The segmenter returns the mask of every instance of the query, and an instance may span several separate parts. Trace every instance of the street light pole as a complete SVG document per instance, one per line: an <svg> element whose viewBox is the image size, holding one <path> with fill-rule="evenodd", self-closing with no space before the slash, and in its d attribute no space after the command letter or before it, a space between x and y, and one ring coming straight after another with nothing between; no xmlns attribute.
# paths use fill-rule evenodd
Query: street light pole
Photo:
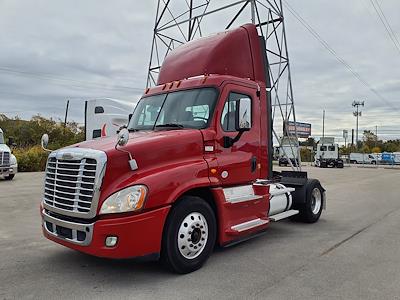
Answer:
<svg viewBox="0 0 400 300"><path fill-rule="evenodd" d="M353 101L352 106L355 107L356 107L356 111L353 112L353 114L356 118L356 149L358 149L358 117L361 116L362 116L362 112L359 110L359 106L363 106L364 108L364 101Z"/></svg>

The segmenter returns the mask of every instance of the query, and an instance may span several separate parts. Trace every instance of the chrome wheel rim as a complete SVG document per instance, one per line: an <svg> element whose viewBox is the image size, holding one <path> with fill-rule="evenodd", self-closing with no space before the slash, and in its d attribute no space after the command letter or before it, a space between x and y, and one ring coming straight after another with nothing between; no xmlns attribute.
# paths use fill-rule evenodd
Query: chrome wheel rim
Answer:
<svg viewBox="0 0 400 300"><path fill-rule="evenodd" d="M318 214L321 208L322 202L322 197L321 192L319 188L315 188L312 190L311 197L311 208L312 212L314 215Z"/></svg>
<svg viewBox="0 0 400 300"><path fill-rule="evenodd" d="M203 251L206 245L208 237L208 226L207 222L205 218L202 214L197 212L193 212L186 216L182 222L179 228L177 240L178 248L181 255L187 259L193 259L199 256Z"/></svg>

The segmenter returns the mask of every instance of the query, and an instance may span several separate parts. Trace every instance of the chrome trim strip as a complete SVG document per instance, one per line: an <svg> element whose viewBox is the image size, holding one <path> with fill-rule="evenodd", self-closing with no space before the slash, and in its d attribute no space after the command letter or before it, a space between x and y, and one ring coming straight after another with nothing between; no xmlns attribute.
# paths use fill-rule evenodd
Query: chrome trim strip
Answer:
<svg viewBox="0 0 400 300"><path fill-rule="evenodd" d="M236 231L240 232L254 228L265 224L270 222L268 220L264 220L259 218L252 220L242 223L232 226L231 229Z"/></svg>
<svg viewBox="0 0 400 300"><path fill-rule="evenodd" d="M42 214L42 225L44 229L49 234L61 240L65 240L72 243L84 246L86 246L90 244L92 240L94 223L88 224L84 224L71 222L58 219L53 217L49 215L43 209ZM72 239L67 238L62 236L59 236L56 231L56 225L64 227L72 230ZM82 231L86 233L86 237L84 241L79 241L77 238L77 231ZM49 231L45 223L46 221L53 224L53 231Z"/></svg>

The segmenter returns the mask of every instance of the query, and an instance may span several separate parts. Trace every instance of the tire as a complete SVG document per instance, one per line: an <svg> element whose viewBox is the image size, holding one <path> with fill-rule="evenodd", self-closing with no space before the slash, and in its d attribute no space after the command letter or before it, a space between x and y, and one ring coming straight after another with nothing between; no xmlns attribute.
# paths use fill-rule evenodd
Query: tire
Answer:
<svg viewBox="0 0 400 300"><path fill-rule="evenodd" d="M299 210L298 218L297 219L303 222L308 223L314 223L318 221L322 212L324 201L323 196L324 190L318 180L313 179L307 182L305 203L298 208ZM319 200L314 198L319 194Z"/></svg>
<svg viewBox="0 0 400 300"><path fill-rule="evenodd" d="M15 176L15 174L12 174L8 175L4 177L6 181L7 180L12 180Z"/></svg>
<svg viewBox="0 0 400 300"><path fill-rule="evenodd" d="M372 161L371 163L372 165L376 165L376 161Z"/></svg>
<svg viewBox="0 0 400 300"><path fill-rule="evenodd" d="M164 229L161 254L161 260L171 271L182 274L190 273L202 267L212 252L215 244L217 232L216 218L212 209L209 204L199 197L191 196L183 196L180 201L172 210L169 215Z"/></svg>

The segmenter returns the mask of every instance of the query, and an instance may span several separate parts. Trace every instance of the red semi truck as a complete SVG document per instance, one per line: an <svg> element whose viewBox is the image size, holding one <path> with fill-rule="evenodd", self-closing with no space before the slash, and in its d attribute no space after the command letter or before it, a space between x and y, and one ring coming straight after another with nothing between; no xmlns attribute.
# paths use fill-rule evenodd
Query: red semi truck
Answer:
<svg viewBox="0 0 400 300"><path fill-rule="evenodd" d="M177 273L187 273L200 268L212 252L215 245L227 246L263 233L271 222L290 217L311 223L318 221L325 202L325 192L318 180L307 178L307 172L288 171L280 173L272 171L272 145L269 95L267 93L268 76L265 55L265 44L254 25L248 24L233 30L192 41L176 49L167 56L161 68L157 86L147 89L135 109L127 129L121 130L117 140L113 137L84 142L52 152L47 161L43 200L40 207L44 235L49 239L70 248L99 257L126 258L149 256L158 257ZM42 138L42 145L46 146L47 140Z"/></svg>

